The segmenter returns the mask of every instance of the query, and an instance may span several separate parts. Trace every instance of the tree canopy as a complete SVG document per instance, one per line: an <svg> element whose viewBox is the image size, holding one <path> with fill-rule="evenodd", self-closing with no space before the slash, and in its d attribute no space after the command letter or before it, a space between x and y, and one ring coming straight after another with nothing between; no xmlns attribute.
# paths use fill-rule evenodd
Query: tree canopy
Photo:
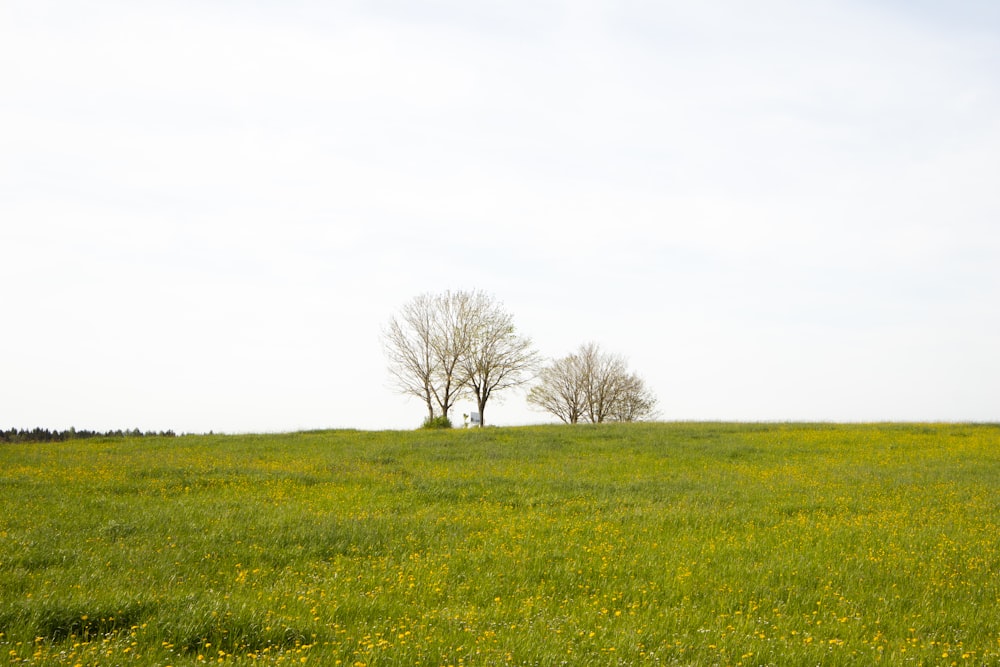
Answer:
<svg viewBox="0 0 1000 667"><path fill-rule="evenodd" d="M622 356L603 352L595 342L583 345L574 353L553 361L539 371L538 382L528 394L528 402L554 415L567 424L585 421L600 423L607 421L629 422L652 418L655 414L656 399L641 377L629 371L626 360Z"/></svg>

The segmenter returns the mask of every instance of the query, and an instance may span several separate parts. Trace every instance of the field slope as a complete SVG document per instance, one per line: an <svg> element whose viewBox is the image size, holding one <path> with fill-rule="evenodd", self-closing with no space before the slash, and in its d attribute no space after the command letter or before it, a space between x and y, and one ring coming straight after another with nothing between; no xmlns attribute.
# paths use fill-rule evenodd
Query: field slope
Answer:
<svg viewBox="0 0 1000 667"><path fill-rule="evenodd" d="M177 665L226 662L336 665L629 664L735 665L998 664L1000 655L1000 427L992 425L903 425L679 424L532 427L439 432L314 432L282 435L117 439L0 446L0 655L14 664Z"/></svg>

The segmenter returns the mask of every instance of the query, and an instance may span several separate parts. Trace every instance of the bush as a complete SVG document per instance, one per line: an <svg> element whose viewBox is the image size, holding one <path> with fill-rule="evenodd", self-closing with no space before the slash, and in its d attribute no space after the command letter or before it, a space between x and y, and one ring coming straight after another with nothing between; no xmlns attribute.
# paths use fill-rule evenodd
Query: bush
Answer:
<svg viewBox="0 0 1000 667"><path fill-rule="evenodd" d="M420 428L427 429L448 429L452 428L452 421L446 416L439 416L435 417L427 417Z"/></svg>

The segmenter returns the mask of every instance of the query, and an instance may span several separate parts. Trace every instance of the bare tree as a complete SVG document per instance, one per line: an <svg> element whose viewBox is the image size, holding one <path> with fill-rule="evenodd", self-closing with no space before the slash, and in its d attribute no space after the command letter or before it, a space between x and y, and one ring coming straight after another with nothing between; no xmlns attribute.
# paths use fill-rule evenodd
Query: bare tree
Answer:
<svg viewBox="0 0 1000 667"><path fill-rule="evenodd" d="M620 384L618 396L611 411L611 417L612 421L627 422L639 421L656 417L657 398L647 386L642 378L635 374L631 374L624 377Z"/></svg>
<svg viewBox="0 0 1000 667"><path fill-rule="evenodd" d="M581 346L578 354L581 359L581 368L585 390L585 400L584 405L587 418L593 423L602 423L610 417L619 394L623 376L627 373L627 364L623 357L602 352L597 344L589 343Z"/></svg>
<svg viewBox="0 0 1000 667"><path fill-rule="evenodd" d="M574 423L581 420L596 423L608 421L635 421L655 416L656 398L638 375L629 372L625 359L619 355L605 353L594 342L580 346L578 351L554 362L539 372L540 382L529 392L528 401L555 415L565 422Z"/></svg>
<svg viewBox="0 0 1000 667"><path fill-rule="evenodd" d="M389 371L399 392L420 398L427 405L429 421L439 414L447 419L454 402L467 390L467 381L461 361L467 354L471 346L472 320L470 314L485 297L477 292L445 292L437 295L422 294L403 306L398 317L391 318L381 338L388 361Z"/></svg>
<svg viewBox="0 0 1000 667"><path fill-rule="evenodd" d="M461 362L469 353L473 344L473 329L474 315L487 301L487 297L481 292L448 291L434 297L433 331L431 338L432 355L436 365L432 390L442 415L447 419L450 408L468 389L468 377Z"/></svg>
<svg viewBox="0 0 1000 667"><path fill-rule="evenodd" d="M528 401L555 415L565 423L576 424L585 413L587 389L581 359L577 354L570 354L541 369L538 375L540 382L531 389L527 397Z"/></svg>
<svg viewBox="0 0 1000 667"><path fill-rule="evenodd" d="M382 335L383 348L387 357L389 370L400 393L412 395L424 401L427 407L429 421L435 418L434 385L437 373L437 362L434 350L434 298L424 293L402 307L399 318L392 317Z"/></svg>
<svg viewBox="0 0 1000 667"><path fill-rule="evenodd" d="M471 347L461 363L470 389L475 397L480 417L480 427L485 426L485 408L489 399L502 390L521 385L530 380L538 362L537 354L533 351L530 339L517 334L511 315L504 310L501 305L485 296L475 302L469 312L471 337Z"/></svg>

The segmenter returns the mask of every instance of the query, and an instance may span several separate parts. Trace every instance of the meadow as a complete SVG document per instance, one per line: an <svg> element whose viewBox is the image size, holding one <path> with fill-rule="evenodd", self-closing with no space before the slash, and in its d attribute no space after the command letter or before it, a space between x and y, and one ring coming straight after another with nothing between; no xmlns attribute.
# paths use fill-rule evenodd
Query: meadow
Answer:
<svg viewBox="0 0 1000 667"><path fill-rule="evenodd" d="M209 663L351 665L994 665L1000 657L1000 426L958 424L850 425L672 423L399 432L326 431L276 435L186 436L0 445L0 660L33 665L192 665Z"/></svg>

